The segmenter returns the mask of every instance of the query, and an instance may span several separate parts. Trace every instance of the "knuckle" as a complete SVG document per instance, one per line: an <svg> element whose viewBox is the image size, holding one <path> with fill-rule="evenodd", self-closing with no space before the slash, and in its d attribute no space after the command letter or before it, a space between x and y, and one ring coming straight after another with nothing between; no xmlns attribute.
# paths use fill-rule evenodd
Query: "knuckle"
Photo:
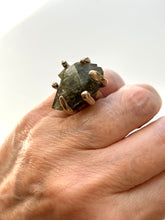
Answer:
<svg viewBox="0 0 165 220"><path fill-rule="evenodd" d="M156 112L157 110L157 103L154 99L153 93L148 90L148 89L140 87L141 86L133 86L127 90L126 96L126 100L123 101L126 103L128 109L132 111L136 112L136 114L141 114L143 115L152 113L150 114L152 114Z"/></svg>

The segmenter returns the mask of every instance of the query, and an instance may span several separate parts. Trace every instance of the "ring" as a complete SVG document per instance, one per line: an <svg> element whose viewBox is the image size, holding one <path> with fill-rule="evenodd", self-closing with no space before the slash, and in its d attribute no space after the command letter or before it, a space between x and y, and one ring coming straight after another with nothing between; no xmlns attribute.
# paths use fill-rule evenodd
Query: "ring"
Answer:
<svg viewBox="0 0 165 220"><path fill-rule="evenodd" d="M107 85L107 81L104 77L104 73L102 68L97 66L97 64L93 64L88 57L85 58L80 60L80 62L77 62L70 66L66 61L62 61L62 65L64 68L62 72L58 75L61 79L59 86L57 82L53 83L52 87L57 90L54 101L52 107L53 108L57 110L61 110L66 112L69 114L73 114L80 110L89 105L94 105L95 101L99 96L100 93L99 88Z"/></svg>

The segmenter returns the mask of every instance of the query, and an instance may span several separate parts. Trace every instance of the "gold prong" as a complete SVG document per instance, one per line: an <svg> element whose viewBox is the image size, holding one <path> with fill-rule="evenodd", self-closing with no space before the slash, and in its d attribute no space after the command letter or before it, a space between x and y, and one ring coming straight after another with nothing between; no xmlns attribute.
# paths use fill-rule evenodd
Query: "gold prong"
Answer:
<svg viewBox="0 0 165 220"><path fill-rule="evenodd" d="M101 86L106 86L108 81L107 82L107 78L106 80L103 75L98 72L94 70L90 70L92 71L89 71L89 75L92 79L101 83L103 85Z"/></svg>
<svg viewBox="0 0 165 220"><path fill-rule="evenodd" d="M91 62L90 58L87 57L82 59L81 58L80 63L84 64L85 63L91 63Z"/></svg>
<svg viewBox="0 0 165 220"><path fill-rule="evenodd" d="M94 105L95 103L95 101L88 91L83 91L81 94L82 99L88 103L90 105Z"/></svg>
<svg viewBox="0 0 165 220"><path fill-rule="evenodd" d="M62 61L61 63L64 68L65 68L69 67L69 63L68 65L67 61Z"/></svg>
<svg viewBox="0 0 165 220"><path fill-rule="evenodd" d="M72 109L67 103L64 97L62 96L60 96L59 99L61 105L64 111L68 113L69 114L73 114L76 112L73 110Z"/></svg>
<svg viewBox="0 0 165 220"><path fill-rule="evenodd" d="M52 87L55 89L58 89L58 85L59 86L57 82L53 82L55 83L52 83Z"/></svg>
<svg viewBox="0 0 165 220"><path fill-rule="evenodd" d="M98 90L95 95L95 99L98 100L96 99L103 98L104 97L101 91L99 90Z"/></svg>

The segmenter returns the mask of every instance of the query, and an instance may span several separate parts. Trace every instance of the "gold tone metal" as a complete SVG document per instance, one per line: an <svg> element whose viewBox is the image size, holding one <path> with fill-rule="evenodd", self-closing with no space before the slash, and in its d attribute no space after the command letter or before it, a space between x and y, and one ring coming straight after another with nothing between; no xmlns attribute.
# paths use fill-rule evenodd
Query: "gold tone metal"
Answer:
<svg viewBox="0 0 165 220"><path fill-rule="evenodd" d="M55 83L52 83L52 87L55 89L58 89L58 85L59 86L57 82L53 82Z"/></svg>
<svg viewBox="0 0 165 220"><path fill-rule="evenodd" d="M98 72L94 70L90 70L92 71L89 71L89 75L92 79L101 83L103 85L101 86L106 86L108 81L107 82L107 78L106 80L103 75Z"/></svg>
<svg viewBox="0 0 165 220"><path fill-rule="evenodd" d="M64 68L65 68L69 67L69 63L68 65L67 61L62 61L61 63Z"/></svg>
<svg viewBox="0 0 165 220"><path fill-rule="evenodd" d="M85 63L91 63L91 62L90 58L86 57L86 58L80 60L80 63L84 64Z"/></svg>
<svg viewBox="0 0 165 220"><path fill-rule="evenodd" d="M104 97L101 91L99 90L96 92L95 99L103 98Z"/></svg>
<svg viewBox="0 0 165 220"><path fill-rule="evenodd" d="M95 103L95 101L88 91L83 91L81 94L82 99L88 103L90 105L94 105Z"/></svg>
<svg viewBox="0 0 165 220"><path fill-rule="evenodd" d="M62 96L60 96L59 99L61 105L64 111L68 113L69 114L73 114L76 112L73 110L72 109L67 103L64 97Z"/></svg>

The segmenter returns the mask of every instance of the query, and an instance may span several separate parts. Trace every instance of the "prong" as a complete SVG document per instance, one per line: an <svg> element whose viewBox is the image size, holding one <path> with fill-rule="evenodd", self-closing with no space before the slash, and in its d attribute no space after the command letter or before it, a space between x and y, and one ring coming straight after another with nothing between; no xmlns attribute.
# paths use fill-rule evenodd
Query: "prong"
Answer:
<svg viewBox="0 0 165 220"><path fill-rule="evenodd" d="M73 114L76 112L73 110L72 109L67 103L64 97L62 96L60 96L59 99L61 105L64 111L68 113L69 114Z"/></svg>
<svg viewBox="0 0 165 220"><path fill-rule="evenodd" d="M95 99L98 100L96 99L103 98L104 97L101 91L99 90L98 90L95 95Z"/></svg>
<svg viewBox="0 0 165 220"><path fill-rule="evenodd" d="M88 103L90 105L94 105L95 103L95 101L88 91L83 91L81 94L82 99Z"/></svg>
<svg viewBox="0 0 165 220"><path fill-rule="evenodd" d="M106 80L103 75L98 72L94 70L90 70L92 71L89 71L89 75L92 79L101 83L103 85L101 86L106 86L108 81L107 82L107 78Z"/></svg>
<svg viewBox="0 0 165 220"><path fill-rule="evenodd" d="M90 58L86 57L86 58L80 60L80 63L84 64L85 63L91 63L91 62Z"/></svg>
<svg viewBox="0 0 165 220"><path fill-rule="evenodd" d="M55 83L52 83L52 87L55 89L58 89L58 85L59 86L57 82L53 82Z"/></svg>
<svg viewBox="0 0 165 220"><path fill-rule="evenodd" d="M68 65L67 61L62 61L61 63L64 68L65 68L69 67L69 63Z"/></svg>

